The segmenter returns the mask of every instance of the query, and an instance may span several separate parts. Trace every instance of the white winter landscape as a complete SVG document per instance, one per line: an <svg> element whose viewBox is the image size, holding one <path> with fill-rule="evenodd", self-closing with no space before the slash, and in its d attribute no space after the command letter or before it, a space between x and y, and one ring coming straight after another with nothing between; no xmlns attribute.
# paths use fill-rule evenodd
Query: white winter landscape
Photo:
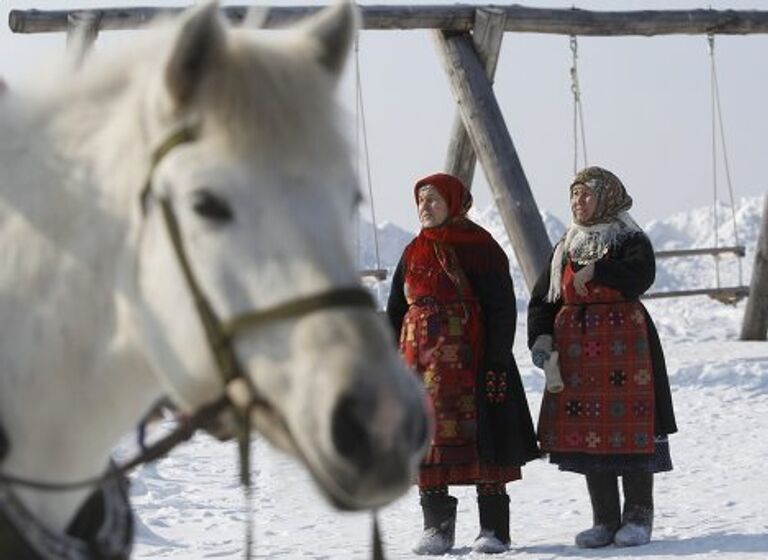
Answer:
<svg viewBox="0 0 768 560"><path fill-rule="evenodd" d="M729 559L768 559L768 501L766 495L768 448L768 342L738 342L745 302L730 306L702 297L650 301L647 305L659 330L666 355L679 429L670 441L675 471L656 476L656 514L653 541L647 546L631 549L610 548L587 551L573 547L573 534L591 525L591 510L583 478L559 471L542 459L523 468L523 480L508 486L512 504L511 521L512 549L498 558L543 559L572 558L645 558L663 560ZM246 504L238 485L236 447L200 435L165 458L134 473L131 498L138 518L135 558L192 560L208 558L243 558ZM252 463L255 485L253 502L255 558L277 559L309 558L334 560L370 558L371 516L364 513L339 513L324 502L302 468L255 437ZM657 249L713 246L712 208L701 208L644 225ZM414 558L410 550L421 532L421 517L416 490L379 512L387 559ZM655 291L715 286L714 261L708 257L659 261ZM532 365L525 344L526 290L518 269L513 265L519 313L515 352L532 412L536 418L544 382ZM474 487L451 488L459 500L456 547L448 557L481 558L469 548L479 529ZM749 283L763 203L759 197L740 201L735 209L741 242L748 248L742 271L743 283ZM392 268L411 234L388 224L378 231L382 264ZM473 216L493 232L515 262L496 211L492 207ZM734 245L730 208L721 207L719 244ZM739 284L737 265L721 262L721 285ZM373 266L373 252L365 228L361 228L363 266ZM554 216L544 214L549 233L555 239L565 228ZM132 452L132 442L127 439L117 451L118 459ZM171 428L168 419L156 431Z"/></svg>

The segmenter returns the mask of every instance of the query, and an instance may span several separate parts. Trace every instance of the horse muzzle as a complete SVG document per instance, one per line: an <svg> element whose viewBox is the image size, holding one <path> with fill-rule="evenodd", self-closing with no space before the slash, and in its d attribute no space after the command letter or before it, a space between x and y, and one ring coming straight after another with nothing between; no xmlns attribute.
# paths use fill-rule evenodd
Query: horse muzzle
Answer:
<svg viewBox="0 0 768 560"><path fill-rule="evenodd" d="M316 421L316 433L309 438L296 437L301 458L329 499L337 508L345 510L371 509L383 506L404 494L413 483L428 442L429 428L423 389L412 374L401 365L392 363L394 367L402 368L402 378L372 383L371 377L362 377L337 395L326 421Z"/></svg>

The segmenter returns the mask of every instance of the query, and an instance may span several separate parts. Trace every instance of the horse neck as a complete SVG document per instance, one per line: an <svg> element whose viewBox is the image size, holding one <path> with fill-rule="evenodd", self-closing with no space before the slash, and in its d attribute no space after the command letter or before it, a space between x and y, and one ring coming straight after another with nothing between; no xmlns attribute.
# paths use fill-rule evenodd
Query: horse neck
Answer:
<svg viewBox="0 0 768 560"><path fill-rule="evenodd" d="M0 156L5 178L0 184L0 315L3 327L0 342L3 370L0 376L0 421L10 438L11 452L0 468L6 472L40 480L64 482L102 474L111 450L130 429L162 391L134 341L130 307L131 287L124 277L124 262L131 250L128 212L121 209L120 193L112 197L98 185L98 162L79 159L76 152L67 152L87 131L79 129L74 137L62 137L61 118L48 120L27 116L30 112L0 109ZM54 530L63 531L88 491L53 494L19 490L19 497L37 518ZM112 169L119 178L122 169Z"/></svg>

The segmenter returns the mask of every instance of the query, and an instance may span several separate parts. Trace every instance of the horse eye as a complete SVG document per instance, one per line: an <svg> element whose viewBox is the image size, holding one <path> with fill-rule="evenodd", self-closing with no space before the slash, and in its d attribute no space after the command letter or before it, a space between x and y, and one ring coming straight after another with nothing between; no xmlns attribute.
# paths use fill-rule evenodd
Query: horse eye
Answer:
<svg viewBox="0 0 768 560"><path fill-rule="evenodd" d="M228 202L218 197L205 189L200 189L193 194L193 209L199 215L207 219L218 222L227 222L232 220L234 216L231 208Z"/></svg>

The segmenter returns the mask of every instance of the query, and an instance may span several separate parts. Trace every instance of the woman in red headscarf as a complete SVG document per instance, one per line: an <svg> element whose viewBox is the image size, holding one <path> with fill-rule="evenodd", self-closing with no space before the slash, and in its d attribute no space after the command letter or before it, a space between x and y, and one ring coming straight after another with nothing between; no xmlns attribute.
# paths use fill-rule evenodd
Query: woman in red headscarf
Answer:
<svg viewBox="0 0 768 560"><path fill-rule="evenodd" d="M520 466L539 456L531 419L519 373L511 352L516 326L516 302L507 256L489 233L465 216L471 204L471 194L456 177L440 173L423 178L415 184L414 193L422 229L416 238L406 247L394 276L386 313L399 336L401 354L423 381L434 413L434 430L431 443L420 472L418 481L424 518L424 534L414 551L419 554L445 554L454 544L457 499L448 494L448 485L477 485L481 531L472 548L486 553L503 552L509 548L509 499L504 484L521 478Z"/></svg>

